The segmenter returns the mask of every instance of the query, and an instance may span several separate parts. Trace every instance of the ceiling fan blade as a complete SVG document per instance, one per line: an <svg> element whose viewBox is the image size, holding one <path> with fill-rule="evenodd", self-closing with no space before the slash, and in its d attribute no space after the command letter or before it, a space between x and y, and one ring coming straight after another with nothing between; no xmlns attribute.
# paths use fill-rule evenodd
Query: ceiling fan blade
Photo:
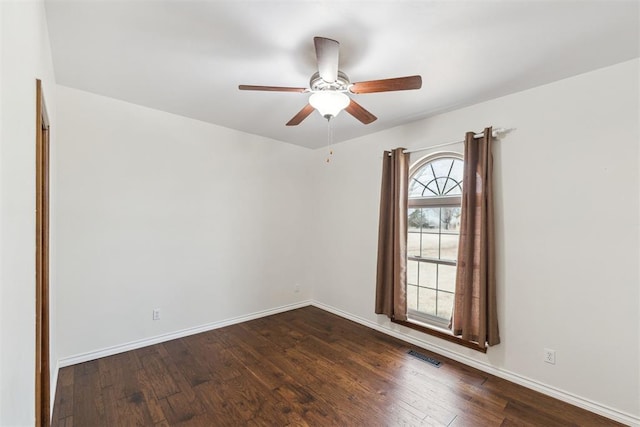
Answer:
<svg viewBox="0 0 640 427"><path fill-rule="evenodd" d="M298 92L302 93L308 90L305 88L288 87L268 86L244 85L238 85L239 90L267 91L290 92Z"/></svg>
<svg viewBox="0 0 640 427"><path fill-rule="evenodd" d="M332 83L336 81L338 76L339 48L339 42L331 39L320 37L314 37L314 41L317 59L318 71L321 78L328 83Z"/></svg>
<svg viewBox="0 0 640 427"><path fill-rule="evenodd" d="M420 75L379 80L374 80L355 83L350 86L350 92L357 94L405 90L420 89L422 85L422 80Z"/></svg>
<svg viewBox="0 0 640 427"><path fill-rule="evenodd" d="M300 110L290 121L286 123L286 126L295 126L299 124L315 110L314 107L309 104L308 104Z"/></svg>
<svg viewBox="0 0 640 427"><path fill-rule="evenodd" d="M369 124L378 119L375 116L352 99L351 98L349 105L344 110L360 121L364 124Z"/></svg>

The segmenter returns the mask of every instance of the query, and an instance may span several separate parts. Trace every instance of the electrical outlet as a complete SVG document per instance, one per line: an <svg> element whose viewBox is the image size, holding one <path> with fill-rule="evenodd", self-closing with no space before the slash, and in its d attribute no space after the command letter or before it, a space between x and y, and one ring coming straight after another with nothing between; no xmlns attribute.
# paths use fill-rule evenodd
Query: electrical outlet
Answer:
<svg viewBox="0 0 640 427"><path fill-rule="evenodd" d="M294 289L294 293L299 293L300 291L300 286L299 284L295 284Z"/></svg>
<svg viewBox="0 0 640 427"><path fill-rule="evenodd" d="M152 316L153 320L159 320L160 318L160 310L159 308L155 308L154 310L153 308L153 312Z"/></svg>
<svg viewBox="0 0 640 427"><path fill-rule="evenodd" d="M549 349L544 349L544 353L543 358L544 362L551 364L555 364L556 362L556 354L555 350Z"/></svg>

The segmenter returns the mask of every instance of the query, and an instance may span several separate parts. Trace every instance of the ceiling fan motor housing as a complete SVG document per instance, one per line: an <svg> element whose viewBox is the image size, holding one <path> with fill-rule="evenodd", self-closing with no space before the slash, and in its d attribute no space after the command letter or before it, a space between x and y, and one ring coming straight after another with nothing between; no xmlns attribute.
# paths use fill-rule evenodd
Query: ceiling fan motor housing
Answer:
<svg viewBox="0 0 640 427"><path fill-rule="evenodd" d="M312 76L310 80L310 88L312 92L328 90L339 91L347 91L351 83L347 75L343 71L338 71L337 78L335 82L327 82L321 78L319 72L315 72Z"/></svg>

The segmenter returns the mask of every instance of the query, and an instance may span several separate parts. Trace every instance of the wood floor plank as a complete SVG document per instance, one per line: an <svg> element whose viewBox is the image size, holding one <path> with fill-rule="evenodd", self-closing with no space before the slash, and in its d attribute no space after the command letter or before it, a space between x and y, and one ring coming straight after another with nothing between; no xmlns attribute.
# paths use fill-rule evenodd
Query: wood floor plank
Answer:
<svg viewBox="0 0 640 427"><path fill-rule="evenodd" d="M206 412L205 406L202 403L200 398L195 392L187 393L180 392L170 395L165 398L160 400L160 405L167 421L170 425L174 425L187 422Z"/></svg>
<svg viewBox="0 0 640 427"><path fill-rule="evenodd" d="M306 307L60 369L52 426L122 426L137 425L162 427L173 426L442 426L615 426L621 424L453 361L314 307ZM410 349L442 361L439 369L408 354Z"/></svg>
<svg viewBox="0 0 640 427"><path fill-rule="evenodd" d="M73 421L73 416L69 416L71 417L68 417L61 419L57 425L61 427L72 427L74 426Z"/></svg>
<svg viewBox="0 0 640 427"><path fill-rule="evenodd" d="M151 384L154 394L157 399L163 399L168 396L181 392L171 375L167 375L168 367L166 363L166 359L162 358L159 352L150 352L141 356L140 362L148 380L149 384Z"/></svg>
<svg viewBox="0 0 640 427"><path fill-rule="evenodd" d="M126 422L126 420L120 418L124 415L121 412L117 402L115 387L111 383L109 386L102 388L102 396L103 402L105 409L105 423L107 426L120 425L124 422Z"/></svg>
<svg viewBox="0 0 640 427"><path fill-rule="evenodd" d="M145 400L144 393L138 392L129 396L122 398L117 401L118 412L121 414L120 418L121 422L114 425L126 425L124 424L139 426L148 426L154 424L150 414L148 402Z"/></svg>
<svg viewBox="0 0 640 427"><path fill-rule="evenodd" d="M106 425L104 415L104 405L102 399L102 391L97 366L98 365L91 362L86 362L75 366L73 392L73 421L75 425L84 426L82 425L102 426Z"/></svg>
<svg viewBox="0 0 640 427"><path fill-rule="evenodd" d="M235 421L241 419L241 413L232 405L228 402L225 395L221 391L222 384L217 384L212 381L200 384L194 388L195 393L199 395L201 400L207 411L206 417L214 424L222 427L233 426ZM194 423L200 418L197 416Z"/></svg>
<svg viewBox="0 0 640 427"><path fill-rule="evenodd" d="M65 424L69 422L72 424L73 406L74 368L71 367L60 368L58 375L58 382L56 388L56 392L54 405L54 409L52 417L54 420L61 419L71 418L70 422L65 421Z"/></svg>
<svg viewBox="0 0 640 427"><path fill-rule="evenodd" d="M235 337L229 337L229 343L234 344L231 348L232 353L242 360L250 373L272 394L275 407L271 413L285 414L288 421L284 424L303 425L307 422L299 416L299 412L309 421L320 419L333 415L327 413L316 414L313 409L309 410L305 407L318 398L310 393L305 389L315 387L315 378L309 376L308 367L297 361L288 354L272 354L267 358L263 357L259 349L271 341L262 336L249 341L249 345L247 339L247 330Z"/></svg>
<svg viewBox="0 0 640 427"><path fill-rule="evenodd" d="M153 384L145 369L141 369L136 372L136 376L148 408L150 417L154 425L166 423L165 415L164 414L153 389Z"/></svg>
<svg viewBox="0 0 640 427"><path fill-rule="evenodd" d="M192 337L188 340L190 346L199 347L201 352L206 354L206 358L200 361L209 371L213 379L221 381L229 380L242 375L242 367L229 350L229 346L225 340L226 332L226 327L225 330L216 330L203 334L198 334L191 339Z"/></svg>
<svg viewBox="0 0 640 427"><path fill-rule="evenodd" d="M183 375L192 387L212 379L212 374L208 368L201 361L206 360L207 356L206 352L200 351L200 348L196 346L190 346L181 339L176 339L162 344L164 348L170 356L173 362L181 366Z"/></svg>

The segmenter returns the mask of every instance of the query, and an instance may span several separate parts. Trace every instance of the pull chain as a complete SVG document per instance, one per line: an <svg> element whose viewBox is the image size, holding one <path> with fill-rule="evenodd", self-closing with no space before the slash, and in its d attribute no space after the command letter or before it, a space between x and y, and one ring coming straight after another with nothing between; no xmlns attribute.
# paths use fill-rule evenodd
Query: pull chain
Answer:
<svg viewBox="0 0 640 427"><path fill-rule="evenodd" d="M328 124L327 143L327 150L328 154L326 159L326 163L330 163L330 161L333 155L333 151L330 147L333 143L333 129L331 121L331 116L328 116L327 119Z"/></svg>

